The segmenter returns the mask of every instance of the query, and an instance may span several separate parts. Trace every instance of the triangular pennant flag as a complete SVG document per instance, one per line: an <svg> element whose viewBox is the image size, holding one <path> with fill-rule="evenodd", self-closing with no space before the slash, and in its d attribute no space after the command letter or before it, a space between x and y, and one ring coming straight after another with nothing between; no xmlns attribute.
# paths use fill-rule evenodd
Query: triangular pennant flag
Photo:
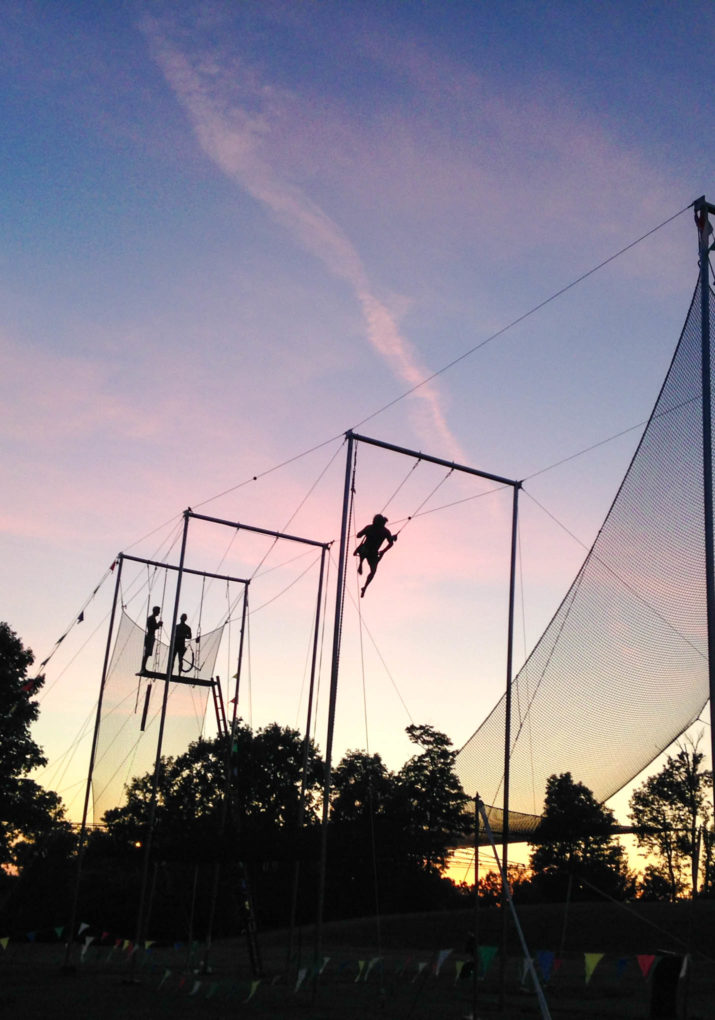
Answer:
<svg viewBox="0 0 715 1020"><path fill-rule="evenodd" d="M196 980L189 994L191 996L195 995L197 993L201 986L201 981L197 980Z"/></svg>
<svg viewBox="0 0 715 1020"><path fill-rule="evenodd" d="M296 984L293 992L298 992L301 985L306 976L307 972L307 968L303 967L298 972Z"/></svg>
<svg viewBox="0 0 715 1020"><path fill-rule="evenodd" d="M358 960L358 972L355 978L355 983L359 982L362 974L365 967L366 961L364 960Z"/></svg>
<svg viewBox="0 0 715 1020"><path fill-rule="evenodd" d="M434 972L436 977L439 975L441 968L447 957L451 954L453 950L451 949L444 949L439 951L437 955Z"/></svg>
<svg viewBox="0 0 715 1020"><path fill-rule="evenodd" d="M585 953L585 978L586 984L588 984L594 972L596 967L603 957L605 953Z"/></svg>
<svg viewBox="0 0 715 1020"><path fill-rule="evenodd" d="M479 969L478 973L481 978L485 976L497 952L497 946L485 946L478 946L478 953Z"/></svg>
<svg viewBox="0 0 715 1020"><path fill-rule="evenodd" d="M642 954L637 956L637 961L644 978L647 978L655 960L655 954Z"/></svg>
<svg viewBox="0 0 715 1020"><path fill-rule="evenodd" d="M457 960L455 964L456 971L455 978L455 984L459 981L465 962L466 961L461 960Z"/></svg>
<svg viewBox="0 0 715 1020"><path fill-rule="evenodd" d="M145 941L145 950L149 950L155 943L155 940L149 940Z"/></svg>
<svg viewBox="0 0 715 1020"><path fill-rule="evenodd" d="M86 931L90 926L88 923L82 922L79 926L77 934L82 935L84 931Z"/></svg>
<svg viewBox="0 0 715 1020"><path fill-rule="evenodd" d="M427 966L427 962L418 962L417 967L417 972L413 978L413 984L417 979L420 974L421 975Z"/></svg>
<svg viewBox="0 0 715 1020"><path fill-rule="evenodd" d="M322 964L318 972L319 975L322 975L331 959L330 957L324 957Z"/></svg>
<svg viewBox="0 0 715 1020"><path fill-rule="evenodd" d="M260 980L257 979L252 982L250 988L249 994L245 1000L244 999L244 1004L251 1000L260 984Z"/></svg>
<svg viewBox="0 0 715 1020"><path fill-rule="evenodd" d="M373 967L377 965L381 958L379 957L375 957L370 960L366 969L363 981L367 981L369 975Z"/></svg>
<svg viewBox="0 0 715 1020"><path fill-rule="evenodd" d="M82 623L84 620L84 613L85 612L81 611L77 619L77 623Z"/></svg>
<svg viewBox="0 0 715 1020"><path fill-rule="evenodd" d="M0 945L2 946L3 950L6 950L9 943L9 937L4 937L0 938Z"/></svg>
<svg viewBox="0 0 715 1020"><path fill-rule="evenodd" d="M67 635L65 632L57 641L56 644L58 645L64 640Z"/></svg>
<svg viewBox="0 0 715 1020"><path fill-rule="evenodd" d="M160 989L168 979L172 973L170 969L165 969L164 973L160 982L157 989Z"/></svg>
<svg viewBox="0 0 715 1020"><path fill-rule="evenodd" d="M94 936L85 936L84 944L81 951L81 958L84 958L88 948L94 940Z"/></svg>
<svg viewBox="0 0 715 1020"><path fill-rule="evenodd" d="M554 951L537 951L537 961L543 977L544 981L548 981L551 975L555 958Z"/></svg>
<svg viewBox="0 0 715 1020"><path fill-rule="evenodd" d="M54 928L54 930L58 939L61 938L64 931L64 926L59 926Z"/></svg>

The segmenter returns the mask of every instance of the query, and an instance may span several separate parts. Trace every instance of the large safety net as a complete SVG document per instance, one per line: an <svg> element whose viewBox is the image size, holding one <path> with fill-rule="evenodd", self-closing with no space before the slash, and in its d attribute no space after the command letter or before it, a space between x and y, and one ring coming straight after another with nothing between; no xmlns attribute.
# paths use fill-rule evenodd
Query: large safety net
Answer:
<svg viewBox="0 0 715 1020"><path fill-rule="evenodd" d="M144 630L122 611L104 687L92 784L94 822L99 822L107 809L118 806L123 802L125 787L134 779L154 770L169 648L161 639L156 642L148 667L155 677L139 676L144 646ZM166 718L162 744L162 755L173 756L182 753L201 735L210 689L205 683L212 678L223 631L222 627L201 636L200 641L192 643L193 655L186 658L182 667L187 671L179 674L176 662L173 673L180 678L169 682Z"/></svg>
<svg viewBox="0 0 715 1020"><path fill-rule="evenodd" d="M664 385L628 470L600 532L558 610L512 684L512 716L510 750L510 831L524 835L533 830L542 811L547 777L568 771L603 802L624 787L696 720L708 700L701 388L701 306L698 286ZM491 805L501 805L503 796L506 700L505 695L457 755L457 770L465 791ZM501 831L502 811L492 809L493 827Z"/></svg>

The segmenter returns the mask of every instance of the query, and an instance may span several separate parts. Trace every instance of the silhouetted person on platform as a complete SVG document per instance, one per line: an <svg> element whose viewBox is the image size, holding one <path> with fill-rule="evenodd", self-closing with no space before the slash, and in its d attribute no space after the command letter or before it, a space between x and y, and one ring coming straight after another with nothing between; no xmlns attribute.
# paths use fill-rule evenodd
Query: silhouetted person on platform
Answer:
<svg viewBox="0 0 715 1020"><path fill-rule="evenodd" d="M362 575L363 561L367 560L370 570L367 578L361 590L361 597L363 597L376 572L377 566L384 553L393 545L396 539L385 526L387 522L387 518L379 514L374 516L372 523L366 526L356 534L362 541L353 554L359 557L358 573ZM387 544L381 552L381 547L386 540Z"/></svg>
<svg viewBox="0 0 715 1020"><path fill-rule="evenodd" d="M180 622L176 625L174 643L174 662L178 658L178 674L180 675L182 671L182 660L186 650L186 642L192 638L192 632L190 627L186 622L187 618L187 614L183 613L180 618ZM173 672L173 663L172 665L172 674Z"/></svg>
<svg viewBox="0 0 715 1020"><path fill-rule="evenodd" d="M151 613L147 619L144 640L144 650L142 663L140 672L144 673L147 667L148 661L152 654L154 649L155 639L157 630L162 627L162 622L159 617L161 611L159 606L154 606Z"/></svg>

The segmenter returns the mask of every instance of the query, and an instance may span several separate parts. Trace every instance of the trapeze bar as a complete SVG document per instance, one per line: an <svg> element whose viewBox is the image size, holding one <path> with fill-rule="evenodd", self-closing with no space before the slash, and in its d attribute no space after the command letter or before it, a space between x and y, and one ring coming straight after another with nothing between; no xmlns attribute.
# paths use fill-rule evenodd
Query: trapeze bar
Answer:
<svg viewBox="0 0 715 1020"><path fill-rule="evenodd" d="M213 579L241 583L247 585L250 583L250 579L212 573L184 567L182 573L190 574ZM118 558L164 569L176 571L180 569L178 566L121 553L119 553Z"/></svg>
<svg viewBox="0 0 715 1020"><path fill-rule="evenodd" d="M231 527L239 530L243 530L265 535L279 539L284 539L310 545L315 547L327 549L331 543L327 543L287 534L254 526L243 524L239 522L225 520L203 515L187 510L186 515L191 518L207 522Z"/></svg>
<svg viewBox="0 0 715 1020"><path fill-rule="evenodd" d="M378 447L389 451L408 456L427 462L446 467L458 472L474 475L512 487L521 488L521 482L470 467L462 465L429 455L351 432L345 434L350 435L354 440Z"/></svg>
<svg viewBox="0 0 715 1020"><path fill-rule="evenodd" d="M194 678L186 674L176 675L172 674L169 678L171 682L192 686L211 687L214 685L214 681ZM136 674L139 677L145 677L150 679L163 680L167 678L165 673L145 670Z"/></svg>

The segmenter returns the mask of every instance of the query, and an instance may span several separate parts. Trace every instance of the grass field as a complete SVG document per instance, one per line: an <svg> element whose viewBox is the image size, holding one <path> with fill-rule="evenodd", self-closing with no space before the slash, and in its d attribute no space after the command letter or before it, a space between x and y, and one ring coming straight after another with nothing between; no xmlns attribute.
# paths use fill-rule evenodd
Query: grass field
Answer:
<svg viewBox="0 0 715 1020"><path fill-rule="evenodd" d="M309 968L312 963L312 932L304 930L301 955L288 966L286 932L273 932L259 936L264 978L254 987L244 939L215 943L209 960L210 971L204 974L185 946L155 946L132 953L117 945L90 943L82 956L80 943L73 949L74 972L62 973L63 945L12 941L0 957L0 1015L25 1019L59 1017L63 1020L135 1020L173 1018L309 1018L313 1020L354 1020L377 1017L411 1020L454 1020L472 1015L473 982L457 975L469 959L464 947L467 933L475 925L472 911L392 917L369 919L325 925L322 956L329 958L315 990ZM544 984L550 1016L588 1020L650 1016L654 969L645 979L642 969L651 955L692 952L687 981L680 981L680 1016L696 1020L715 1020L715 903L699 902L691 909L689 904L571 905L567 917L561 905L522 908L519 915L531 953L542 961L552 952L562 960ZM505 1007L505 1020L540 1016L537 999L528 981L522 984L523 959L514 927L510 928ZM477 1017L498 1016L499 963L496 956L477 988ZM499 943L500 913L492 908L479 913L480 946L495 946ZM604 953L587 984L585 976L585 954ZM434 967L440 953L445 957L437 974ZM308 971L296 991L299 970Z"/></svg>

